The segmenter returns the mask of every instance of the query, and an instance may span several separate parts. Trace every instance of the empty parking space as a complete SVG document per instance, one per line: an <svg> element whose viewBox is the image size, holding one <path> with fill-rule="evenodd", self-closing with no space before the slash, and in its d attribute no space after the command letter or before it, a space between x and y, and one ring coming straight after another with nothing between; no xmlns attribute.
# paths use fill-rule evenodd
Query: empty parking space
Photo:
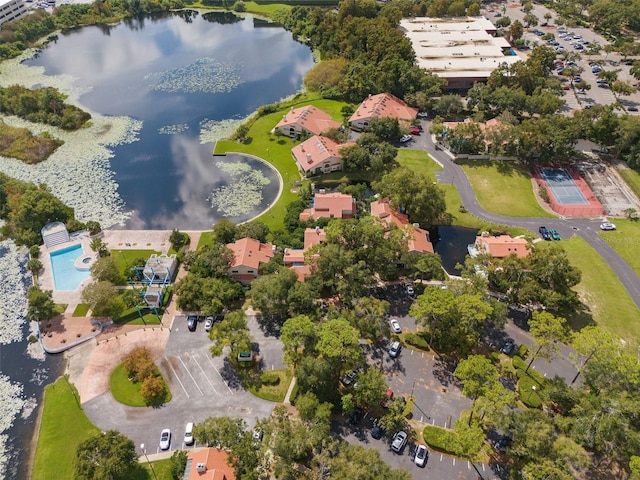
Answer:
<svg viewBox="0 0 640 480"><path fill-rule="evenodd" d="M177 356L166 356L161 359L159 367L164 373L168 371L169 373L166 377L174 394L180 391L189 398L216 396L224 396L233 395L233 391L228 386L221 376L218 368L211 357L201 353L187 352Z"/></svg>

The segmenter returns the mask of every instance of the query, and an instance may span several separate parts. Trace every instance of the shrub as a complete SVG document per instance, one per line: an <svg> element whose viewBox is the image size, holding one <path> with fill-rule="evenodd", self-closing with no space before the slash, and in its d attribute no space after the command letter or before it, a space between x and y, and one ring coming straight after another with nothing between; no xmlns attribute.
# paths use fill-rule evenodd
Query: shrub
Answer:
<svg viewBox="0 0 640 480"><path fill-rule="evenodd" d="M545 203L549 203L549 197L547 189L544 187L540 187L538 192L540 197Z"/></svg>
<svg viewBox="0 0 640 480"><path fill-rule="evenodd" d="M274 372L270 371L264 371L260 376L260 380L262 384L267 385L276 385L280 382L280 378L278 374Z"/></svg>
<svg viewBox="0 0 640 480"><path fill-rule="evenodd" d="M171 234L169 238L170 243L172 244L172 248L177 251L181 249L184 246L188 245L190 241L189 234L183 233L176 229L174 229Z"/></svg>
<svg viewBox="0 0 640 480"><path fill-rule="evenodd" d="M30 343L34 343L38 341L37 337L33 336L35 335L30 335L28 338L28 342Z"/></svg>
<svg viewBox="0 0 640 480"><path fill-rule="evenodd" d="M240 0L239 0L233 5L232 10L238 12L245 12L246 10L246 6L244 2Z"/></svg>
<svg viewBox="0 0 640 480"><path fill-rule="evenodd" d="M525 371L527 367L526 363L522 358L518 356L514 356L512 360L513 365L516 370L524 372Z"/></svg>
<svg viewBox="0 0 640 480"><path fill-rule="evenodd" d="M140 394L148 405L161 403L164 399L166 394L164 381L160 377L154 376L150 376L145 378L141 385Z"/></svg>
<svg viewBox="0 0 640 480"><path fill-rule="evenodd" d="M29 253L32 258L35 259L39 258L40 253L40 249L38 245L32 245L29 249Z"/></svg>
<svg viewBox="0 0 640 480"><path fill-rule="evenodd" d="M423 436L425 443L435 449L448 453L454 453L452 448L456 443L455 432L434 426L426 426L423 432Z"/></svg>
<svg viewBox="0 0 640 480"><path fill-rule="evenodd" d="M541 408L542 402L539 393L543 386L530 376L526 375L523 375L519 378L517 386L521 401L529 408ZM536 387L534 391L534 387Z"/></svg>
<svg viewBox="0 0 640 480"><path fill-rule="evenodd" d="M524 344L520 344L516 350L515 355L516 356L520 357L522 359L526 359L528 355L528 346Z"/></svg>
<svg viewBox="0 0 640 480"><path fill-rule="evenodd" d="M131 378L137 382L142 382L149 377L153 376L156 372L156 368L151 356L150 351L144 347L139 347L132 350L127 356L124 361L124 366Z"/></svg>
<svg viewBox="0 0 640 480"><path fill-rule="evenodd" d="M428 332L423 332L421 333L409 333L404 336L404 339L406 343L416 348L423 350L429 350L429 344L430 336Z"/></svg>

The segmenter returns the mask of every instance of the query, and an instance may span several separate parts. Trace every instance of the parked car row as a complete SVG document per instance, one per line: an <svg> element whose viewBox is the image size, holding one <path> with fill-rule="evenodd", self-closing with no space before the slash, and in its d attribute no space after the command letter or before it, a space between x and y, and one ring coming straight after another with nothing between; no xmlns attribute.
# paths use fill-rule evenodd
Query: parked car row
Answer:
<svg viewBox="0 0 640 480"><path fill-rule="evenodd" d="M189 315L187 318L187 327L189 331L196 331L198 322L204 322L204 327L206 332L210 331L214 323L224 320L224 315L207 316Z"/></svg>

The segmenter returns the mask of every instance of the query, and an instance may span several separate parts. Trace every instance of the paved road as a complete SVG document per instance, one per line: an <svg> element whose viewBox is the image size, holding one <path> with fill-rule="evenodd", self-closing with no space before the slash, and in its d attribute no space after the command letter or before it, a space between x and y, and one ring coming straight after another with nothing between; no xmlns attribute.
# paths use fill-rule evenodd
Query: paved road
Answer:
<svg viewBox="0 0 640 480"><path fill-rule="evenodd" d="M640 308L640 278L631 268L599 235L601 218L561 218L511 217L488 212L480 206L465 171L450 158L448 154L441 150L436 149L431 137L428 133L431 122L423 121L425 133L408 146L415 148L422 144L429 155L443 166L443 170L436 174L439 183L453 183L457 190L464 206L470 213L481 219L498 224L522 227L536 233L541 223L550 228L556 228L563 238L568 238L574 235L578 235L594 248L616 274L638 308Z"/></svg>

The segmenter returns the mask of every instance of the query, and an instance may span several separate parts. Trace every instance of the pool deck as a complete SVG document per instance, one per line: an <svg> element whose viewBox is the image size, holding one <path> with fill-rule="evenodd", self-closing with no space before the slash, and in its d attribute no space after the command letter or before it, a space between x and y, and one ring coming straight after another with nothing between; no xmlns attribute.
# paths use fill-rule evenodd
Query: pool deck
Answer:
<svg viewBox="0 0 640 480"><path fill-rule="evenodd" d="M84 252L93 254L89 246L92 239L85 237L49 249L41 245L41 257L44 267L37 279L41 289L53 291L53 299L56 303L68 305L64 313L40 324L41 342L46 352L53 353L60 353L80 344L90 341L97 345L116 339L124 338L139 330L150 332L168 332L159 336L163 339L167 335L175 315L179 313L173 300L167 305L160 325L147 326L143 325L124 325L110 324L110 319L90 316L76 317L72 315L77 305L81 303L82 288L92 280L84 280L76 291L55 291L49 253L79 243L83 244ZM151 231L105 230L102 239L109 249L114 250L139 249L159 251L166 254L170 247L169 237L172 231ZM190 249L196 249L201 233L200 231L187 231L191 238ZM187 272L181 267L177 274L176 281L184 277Z"/></svg>

